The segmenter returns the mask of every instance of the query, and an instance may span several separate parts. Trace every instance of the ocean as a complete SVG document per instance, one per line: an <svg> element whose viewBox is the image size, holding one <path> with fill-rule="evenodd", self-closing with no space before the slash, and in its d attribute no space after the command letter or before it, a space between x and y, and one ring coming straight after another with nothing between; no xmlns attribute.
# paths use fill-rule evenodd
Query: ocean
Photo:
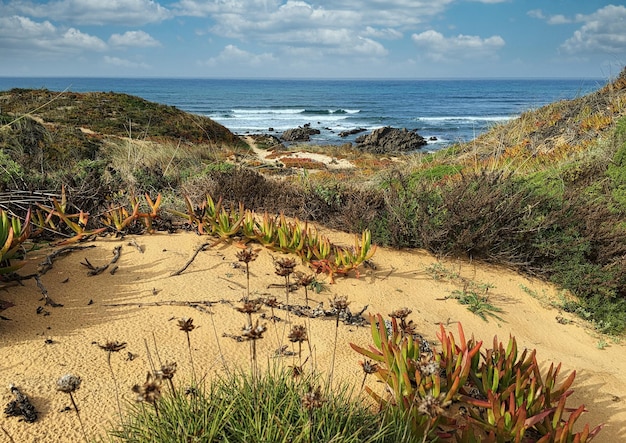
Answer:
<svg viewBox="0 0 626 443"><path fill-rule="evenodd" d="M316 144L341 144L354 141L356 136L340 137L340 132L360 128L368 131L385 126L415 130L429 141L428 147L432 150L457 142L470 141L496 124L504 122L524 112L559 100L576 98L602 87L608 80L586 78L572 79L376 80L185 79L133 78L17 78L0 77L0 91L16 88L44 88L55 91L69 90L74 92L101 91L122 92L212 118L236 134L269 133L278 136L285 130L309 124L321 132L310 140Z"/></svg>

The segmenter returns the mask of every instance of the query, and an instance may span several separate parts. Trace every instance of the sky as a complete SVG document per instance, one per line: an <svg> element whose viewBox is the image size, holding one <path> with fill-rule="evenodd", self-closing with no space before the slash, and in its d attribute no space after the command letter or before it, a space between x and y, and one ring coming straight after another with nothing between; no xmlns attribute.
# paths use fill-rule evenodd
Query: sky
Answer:
<svg viewBox="0 0 626 443"><path fill-rule="evenodd" d="M626 7L615 1L587 0L180 0L54 0L50 1L0 0L0 76L23 77L181 77L204 78L487 78L570 77L613 78L626 66Z"/></svg>

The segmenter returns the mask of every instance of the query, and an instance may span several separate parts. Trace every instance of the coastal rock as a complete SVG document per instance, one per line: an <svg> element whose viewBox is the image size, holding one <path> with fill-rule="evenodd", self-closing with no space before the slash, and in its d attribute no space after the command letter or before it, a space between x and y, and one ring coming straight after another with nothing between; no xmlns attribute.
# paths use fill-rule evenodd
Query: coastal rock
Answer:
<svg viewBox="0 0 626 443"><path fill-rule="evenodd" d="M427 144L427 141L414 130L401 129L389 127L383 127L375 130L368 134L357 137L355 141L355 147L362 151L379 154L407 152L416 150Z"/></svg>
<svg viewBox="0 0 626 443"><path fill-rule="evenodd" d="M354 128L354 129L343 131L339 133L339 136L343 138L348 136L351 135L352 135L365 131L365 129L363 128Z"/></svg>
<svg viewBox="0 0 626 443"><path fill-rule="evenodd" d="M273 135L269 134L252 134L248 136L257 144L257 145L266 149L282 148L283 146L279 138Z"/></svg>
<svg viewBox="0 0 626 443"><path fill-rule="evenodd" d="M309 141L311 135L320 134L320 130L313 128L311 128L309 124L302 127L295 128L284 131L280 138L281 140L286 141Z"/></svg>

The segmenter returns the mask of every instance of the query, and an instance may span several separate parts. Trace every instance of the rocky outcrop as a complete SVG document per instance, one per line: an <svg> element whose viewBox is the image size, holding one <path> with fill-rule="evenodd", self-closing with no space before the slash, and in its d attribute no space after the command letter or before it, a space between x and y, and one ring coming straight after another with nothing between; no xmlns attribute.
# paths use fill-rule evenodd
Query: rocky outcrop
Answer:
<svg viewBox="0 0 626 443"><path fill-rule="evenodd" d="M378 154L399 153L413 151L419 149L428 142L414 130L401 129L389 127L383 127L375 130L368 134L357 137L355 141L355 147L360 150L367 152Z"/></svg>
<svg viewBox="0 0 626 443"><path fill-rule="evenodd" d="M309 141L311 135L320 134L320 130L311 127L307 125L306 126L285 130L279 139L289 142L298 141Z"/></svg>
<svg viewBox="0 0 626 443"><path fill-rule="evenodd" d="M354 128L354 129L343 131L339 133L339 136L343 138L352 135L362 132L366 131L365 130L364 128Z"/></svg>

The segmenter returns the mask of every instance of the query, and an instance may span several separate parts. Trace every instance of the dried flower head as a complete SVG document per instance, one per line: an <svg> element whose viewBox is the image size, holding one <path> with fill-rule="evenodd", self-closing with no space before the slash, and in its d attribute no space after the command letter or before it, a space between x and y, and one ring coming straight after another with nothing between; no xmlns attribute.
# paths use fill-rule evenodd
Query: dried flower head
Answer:
<svg viewBox="0 0 626 443"><path fill-rule="evenodd" d="M177 370L177 362L166 362L160 369L155 372L155 376L158 378L170 380L173 378Z"/></svg>
<svg viewBox="0 0 626 443"><path fill-rule="evenodd" d="M335 310L339 312L343 312L347 309L350 302L347 301L347 296L334 296L334 297L330 302L330 307Z"/></svg>
<svg viewBox="0 0 626 443"><path fill-rule="evenodd" d="M237 307L236 310L242 313L249 314L255 313L259 311L261 307L261 301L257 300L252 300L250 301L244 301L242 306L241 307Z"/></svg>
<svg viewBox="0 0 626 443"><path fill-rule="evenodd" d="M375 363L370 360L365 360L360 362L360 363L365 374L369 375L372 374L376 373L379 369L379 364Z"/></svg>
<svg viewBox="0 0 626 443"><path fill-rule="evenodd" d="M244 326L242 336L248 340L255 340L263 338L263 333L268 329L264 324L259 326L258 318L255 325L256 326Z"/></svg>
<svg viewBox="0 0 626 443"><path fill-rule="evenodd" d="M425 377L439 373L440 366L438 362L434 359L432 354L426 353L421 353L419 361L414 361L416 368L420 371L421 375Z"/></svg>
<svg viewBox="0 0 626 443"><path fill-rule="evenodd" d="M390 317L402 320L406 319L412 312L412 310L407 307L395 310L389 314Z"/></svg>
<svg viewBox="0 0 626 443"><path fill-rule="evenodd" d="M273 297L268 297L264 299L263 298L263 303L267 306L271 308L273 308L279 306L279 304L276 298L276 297L271 296Z"/></svg>
<svg viewBox="0 0 626 443"><path fill-rule="evenodd" d="M125 342L111 341L107 341L104 345L100 344L97 345L103 350L110 353L114 352L118 352L126 348L127 343Z"/></svg>
<svg viewBox="0 0 626 443"><path fill-rule="evenodd" d="M303 325L294 325L288 335L288 339L292 342L298 342L300 343L308 340L307 331L305 326Z"/></svg>
<svg viewBox="0 0 626 443"><path fill-rule="evenodd" d="M296 266L296 262L295 259L287 258L282 258L274 261L275 267L275 273L280 276L288 276L293 273Z"/></svg>
<svg viewBox="0 0 626 443"><path fill-rule="evenodd" d="M313 392L313 388L309 386L309 390L302 396L301 401L303 407L309 411L320 408L324 404L326 400L324 400L322 396L320 387L318 386Z"/></svg>
<svg viewBox="0 0 626 443"><path fill-rule="evenodd" d="M251 247L247 247L247 248L237 252L236 255L237 259L241 262L248 263L255 260L258 256L258 251L259 253L260 249L254 249L254 251Z"/></svg>
<svg viewBox="0 0 626 443"><path fill-rule="evenodd" d="M81 377L70 374L66 374L57 380L57 390L66 393L72 393L79 389L82 381Z"/></svg>
<svg viewBox="0 0 626 443"><path fill-rule="evenodd" d="M415 338L415 337L419 335L417 331L417 325L411 319L408 323L403 320L401 323L400 327L403 334L407 336L411 336Z"/></svg>
<svg viewBox="0 0 626 443"><path fill-rule="evenodd" d="M193 325L193 320L194 319L185 317L178 320L178 326L180 330L185 332L188 333L195 329L195 325Z"/></svg>
<svg viewBox="0 0 626 443"><path fill-rule="evenodd" d="M159 377L155 377L150 373L147 374L146 382L142 385L134 385L131 390L137 394L136 400L140 402L144 401L148 403L153 404L160 398L161 394L161 387L162 379Z"/></svg>
<svg viewBox="0 0 626 443"><path fill-rule="evenodd" d="M448 406L451 402L442 403L444 396L443 394L438 398L436 398L430 394L429 394L422 398L416 395L415 399L417 404L417 410L421 413L427 415L432 418L436 417L440 415L444 412L444 408Z"/></svg>
<svg viewBox="0 0 626 443"><path fill-rule="evenodd" d="M315 275L311 274L297 273L296 276L297 280L296 283L301 286L304 287L308 287L314 280L315 282Z"/></svg>

